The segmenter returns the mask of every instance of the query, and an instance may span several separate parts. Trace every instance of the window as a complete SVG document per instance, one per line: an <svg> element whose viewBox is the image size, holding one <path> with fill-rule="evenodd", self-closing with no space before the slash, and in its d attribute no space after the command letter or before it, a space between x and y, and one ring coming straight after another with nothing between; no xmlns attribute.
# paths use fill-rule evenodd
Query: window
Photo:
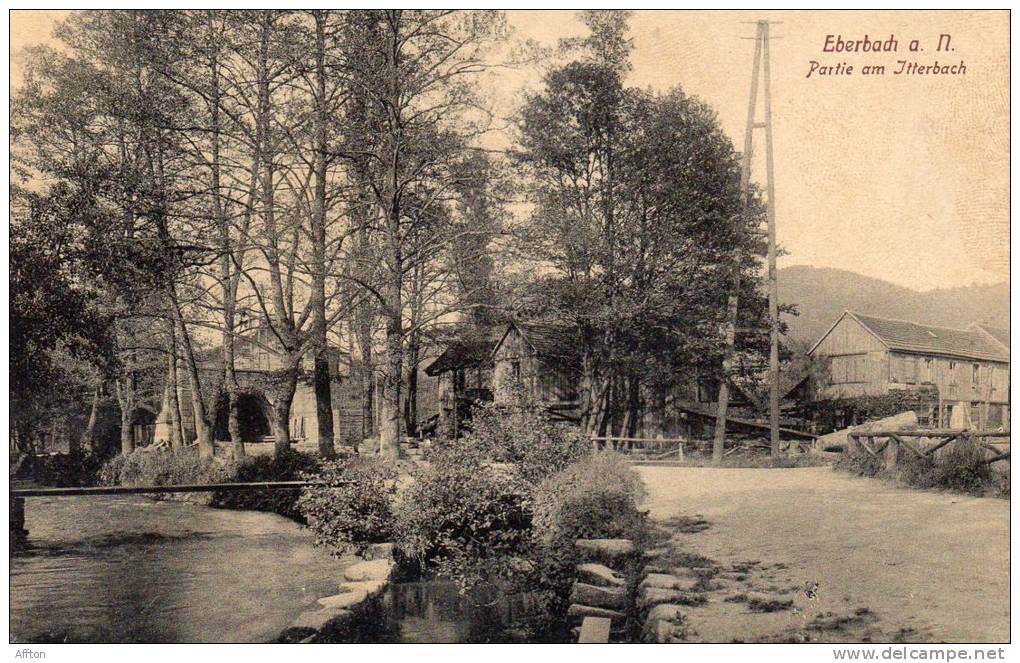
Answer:
<svg viewBox="0 0 1020 663"><path fill-rule="evenodd" d="M976 386L980 384L980 364L976 363L972 365L972 385Z"/></svg>
<svg viewBox="0 0 1020 663"><path fill-rule="evenodd" d="M924 371L922 379L923 382L927 382L929 383L934 382L933 373L934 361L930 358L924 358Z"/></svg>
<svg viewBox="0 0 1020 663"><path fill-rule="evenodd" d="M519 382L521 378L521 365L519 360L511 361L511 374L514 381Z"/></svg>

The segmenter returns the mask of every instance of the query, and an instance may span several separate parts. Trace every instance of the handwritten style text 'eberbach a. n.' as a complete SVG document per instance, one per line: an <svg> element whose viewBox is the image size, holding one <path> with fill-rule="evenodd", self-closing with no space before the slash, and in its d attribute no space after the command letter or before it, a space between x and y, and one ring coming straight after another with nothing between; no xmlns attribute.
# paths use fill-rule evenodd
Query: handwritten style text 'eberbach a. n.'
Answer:
<svg viewBox="0 0 1020 663"><path fill-rule="evenodd" d="M829 76L850 76L858 73L863 76L905 75L909 76L918 75L922 76L965 75L967 68L963 60L956 61L954 57L951 61L935 59L925 60L915 59L898 59L890 63L850 64L844 60L839 62L810 60L806 78ZM899 53L901 43L894 34L885 39L872 39L867 33L861 38L845 38L839 34L829 34L825 36L821 51L825 53ZM938 36L935 51L942 54L943 59L949 53L955 51L950 34L943 33ZM910 53L922 53L926 51L920 39L911 39L906 45L905 50Z"/></svg>

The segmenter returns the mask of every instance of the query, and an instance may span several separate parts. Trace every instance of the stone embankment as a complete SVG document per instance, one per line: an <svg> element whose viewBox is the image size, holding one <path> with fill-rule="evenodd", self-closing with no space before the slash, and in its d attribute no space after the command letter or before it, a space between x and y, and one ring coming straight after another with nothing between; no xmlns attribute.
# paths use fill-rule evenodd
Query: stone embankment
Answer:
<svg viewBox="0 0 1020 663"><path fill-rule="evenodd" d="M344 581L339 584L338 593L318 599L318 607L302 613L280 636L280 641L307 643L344 641L356 635L357 625L377 609L381 598L389 586L396 566L393 556L393 543L371 545L364 554L363 559L344 570Z"/></svg>
<svg viewBox="0 0 1020 663"><path fill-rule="evenodd" d="M574 632L581 642L586 642L584 625L587 618L593 618L590 623L595 624L610 619L610 624L604 635L625 640L634 606L632 578L628 578L628 570L632 568L639 553L632 541L625 539L582 539L576 541L576 547L584 561L576 566L577 578L571 589L570 602L567 614L568 620L575 625Z"/></svg>

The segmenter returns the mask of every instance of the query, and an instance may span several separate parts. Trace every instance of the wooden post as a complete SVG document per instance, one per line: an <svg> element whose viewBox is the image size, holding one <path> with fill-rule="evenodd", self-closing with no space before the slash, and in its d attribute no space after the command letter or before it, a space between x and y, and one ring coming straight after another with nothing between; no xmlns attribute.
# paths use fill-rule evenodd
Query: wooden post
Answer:
<svg viewBox="0 0 1020 663"><path fill-rule="evenodd" d="M727 307L727 317L724 334L725 346L722 375L719 387L713 445L712 459L713 465L721 465L724 452L727 416L729 401L729 378L733 370L736 328L738 313L738 297L741 279L741 257L738 249L733 257L733 289L728 296ZM756 35L750 94L741 171L741 192L744 197L745 215L744 223L748 220L747 209L750 198L750 183L751 163L758 91L759 69L761 59L763 27L758 23Z"/></svg>
<svg viewBox="0 0 1020 663"><path fill-rule="evenodd" d="M897 467L900 447L898 441L895 437L889 437L884 452L884 464L886 469L893 470Z"/></svg>
<svg viewBox="0 0 1020 663"><path fill-rule="evenodd" d="M9 521L9 532L11 543L23 542L29 531L24 527L25 523L25 499L21 497L16 497L10 496Z"/></svg>
<svg viewBox="0 0 1020 663"><path fill-rule="evenodd" d="M770 77L769 22L760 20L759 24L763 50L764 114L765 118L764 123L766 149L767 209L768 233L768 299L770 323L770 355L769 359L770 385L769 405L770 413L770 450L773 457L780 456L780 442L779 365L779 323L776 257L776 231L772 125L772 115Z"/></svg>

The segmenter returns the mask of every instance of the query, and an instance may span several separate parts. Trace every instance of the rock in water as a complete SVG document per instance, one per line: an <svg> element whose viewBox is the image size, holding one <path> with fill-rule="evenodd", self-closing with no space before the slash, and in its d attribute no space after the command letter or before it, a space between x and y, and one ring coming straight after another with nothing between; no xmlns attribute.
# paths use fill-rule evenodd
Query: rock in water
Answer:
<svg viewBox="0 0 1020 663"><path fill-rule="evenodd" d="M350 608L364 601L368 598L368 593L363 590L356 590L321 598L316 601L325 608L342 609Z"/></svg>

